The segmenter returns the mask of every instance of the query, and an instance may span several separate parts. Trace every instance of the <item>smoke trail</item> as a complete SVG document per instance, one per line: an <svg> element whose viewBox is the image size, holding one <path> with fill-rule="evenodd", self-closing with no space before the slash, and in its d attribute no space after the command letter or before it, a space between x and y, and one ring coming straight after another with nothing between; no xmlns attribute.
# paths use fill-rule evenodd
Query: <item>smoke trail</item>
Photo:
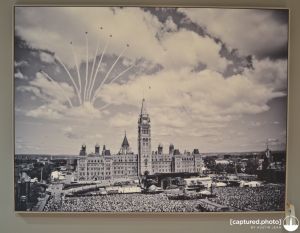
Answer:
<svg viewBox="0 0 300 233"><path fill-rule="evenodd" d="M96 51L94 56L92 68L90 75L90 80L91 80L87 89L87 98L89 101L89 95L93 80L94 67L95 65L97 55L98 53L99 41L98 39Z"/></svg>
<svg viewBox="0 0 300 233"><path fill-rule="evenodd" d="M133 65L129 67L120 73L118 74L120 75L118 75L109 82L109 84L113 83L115 81L119 78L125 73L129 70L135 66ZM100 108L98 108L98 110L102 110L109 106L110 105L112 104L109 103L107 104L106 104Z"/></svg>
<svg viewBox="0 0 300 233"><path fill-rule="evenodd" d="M125 73L129 70L133 68L135 65L133 65L127 68L116 76L116 77L112 79L109 83L110 84L117 80L118 79Z"/></svg>
<svg viewBox="0 0 300 233"><path fill-rule="evenodd" d="M95 66L98 53L100 41L100 37L99 36L97 42L97 46L96 48L93 62L92 69L90 75L90 79L91 81L89 87L88 85L87 94L87 99L90 100L90 94L91 96L90 91L91 93L90 89L92 88L93 78L94 70ZM101 30L104 28L100 27L100 31Z"/></svg>
<svg viewBox="0 0 300 233"><path fill-rule="evenodd" d="M96 80L99 69L102 62L103 57L109 44L109 39L108 39L104 48L103 49L100 60L99 61L97 66L96 71L93 78L91 87L89 95L89 99L91 100L92 92L94 88L95 84L95 80Z"/></svg>
<svg viewBox="0 0 300 233"><path fill-rule="evenodd" d="M92 103L94 103L96 99L96 97L98 93L101 89L104 84L104 83L109 76L109 75L113 69L114 67L117 63L120 58L124 53L126 50L128 46L126 47L125 47L121 53L117 58L104 78L101 83L97 90L96 90L92 100Z"/></svg>
<svg viewBox="0 0 300 233"><path fill-rule="evenodd" d="M88 35L87 37L88 32L85 32L86 38L86 74L85 78L84 93L84 102L86 99L86 92L88 84L88 67L89 69L88 60L89 56L88 51Z"/></svg>
<svg viewBox="0 0 300 233"><path fill-rule="evenodd" d="M61 90L64 97L68 102L71 108L73 108L73 105L70 99L66 94L65 91L58 82L57 82L52 78L47 73L43 71L39 71L43 74L42 75L46 76L46 78L50 79L51 83L55 86L59 87Z"/></svg>
<svg viewBox="0 0 300 233"><path fill-rule="evenodd" d="M77 96L79 100L80 106L82 103L81 99L78 88L72 76L69 71L65 65L57 55L55 55L55 59L61 64L67 73L72 83L75 88Z"/></svg>
<svg viewBox="0 0 300 233"><path fill-rule="evenodd" d="M73 55L76 68L77 72L78 80L79 87L80 99L81 97L81 88L82 90L81 81L81 77L78 65L77 55L76 54L73 47L73 43L71 42L70 42Z"/></svg>
<svg viewBox="0 0 300 233"><path fill-rule="evenodd" d="M112 104L108 103L103 106L99 108L98 109L98 110L102 110L109 106L110 105Z"/></svg>

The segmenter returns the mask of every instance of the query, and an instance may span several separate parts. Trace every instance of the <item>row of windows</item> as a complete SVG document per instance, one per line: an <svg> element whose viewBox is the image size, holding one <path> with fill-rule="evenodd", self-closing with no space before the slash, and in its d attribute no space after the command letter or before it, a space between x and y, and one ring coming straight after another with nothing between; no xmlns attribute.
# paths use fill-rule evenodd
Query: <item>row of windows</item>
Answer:
<svg viewBox="0 0 300 233"><path fill-rule="evenodd" d="M150 144L151 140L150 138L142 138L142 141L145 142L149 142Z"/></svg>
<svg viewBox="0 0 300 233"><path fill-rule="evenodd" d="M158 172L171 172L171 169L153 169L153 173Z"/></svg>
<svg viewBox="0 0 300 233"><path fill-rule="evenodd" d="M133 163L127 163L123 162L125 163L116 163L112 164L114 165L115 168L115 166L126 167L126 166L129 167L133 167L137 166L137 162Z"/></svg>
<svg viewBox="0 0 300 233"><path fill-rule="evenodd" d="M79 176L85 176L85 175L89 176L102 175L102 177L105 173L105 175L109 175L112 173L108 172L90 172L84 173L86 172L81 172L80 171ZM115 171L114 173L115 175L120 174L118 175L122 175L126 174L124 175L136 174L136 172L134 171L127 171L129 172L125 171L127 172L123 171Z"/></svg>
<svg viewBox="0 0 300 233"><path fill-rule="evenodd" d="M125 159L126 160L122 159L116 159L112 162L115 163L121 162L124 163L136 163L137 161L137 159L127 159L129 160ZM85 166L87 164L89 166L97 166L102 165L102 166L105 164L101 163L81 163L77 165L80 166ZM111 164L109 163L108 163L109 165Z"/></svg>
<svg viewBox="0 0 300 233"><path fill-rule="evenodd" d="M135 158L122 158L118 157L120 158L114 158L114 162L134 162L138 160ZM97 165L93 163L103 163L103 160L88 160L88 165ZM181 158L175 158L185 161L194 161L194 158L192 157L187 157L189 158L183 157ZM162 158L153 157L153 159L161 161L163 160L170 159L169 156L166 156ZM144 146L148 146L151 144L147 142L149 140L144 138L143 140L143 144ZM85 163L85 160L79 160L79 164L81 163ZM143 148L143 151L147 151L149 149L147 148ZM201 161L200 157L199 159L195 159L198 161Z"/></svg>
<svg viewBox="0 0 300 233"><path fill-rule="evenodd" d="M92 175L104 175L104 172L87 172L86 174L87 176ZM81 176L85 176L85 172L79 172L80 177ZM110 175L110 172L105 172L105 175Z"/></svg>
<svg viewBox="0 0 300 233"><path fill-rule="evenodd" d="M80 171L81 169L81 171L86 169L86 167L89 171L89 169L92 170L100 170L106 168L108 170L110 170L111 167L109 166L103 167L105 166L98 167L100 166L86 166L88 167L84 166L80 166L79 169Z"/></svg>
<svg viewBox="0 0 300 233"><path fill-rule="evenodd" d="M93 168L95 167L88 167L87 170L103 170L104 168L101 169L97 167Z"/></svg>
<svg viewBox="0 0 300 233"><path fill-rule="evenodd" d="M152 167L161 168L166 168L171 167L171 165L165 166L161 165L163 166L159 165L159 166L156 165L155 167L155 165Z"/></svg>
<svg viewBox="0 0 300 233"><path fill-rule="evenodd" d="M112 162L135 162L138 160L135 158L128 158L124 157L126 158L112 158L115 160ZM97 165L95 164L103 163L103 161L101 160L88 160L88 163L86 164L91 165ZM85 160L79 162L84 163L85 163ZM147 144L148 146L148 143Z"/></svg>
<svg viewBox="0 0 300 233"><path fill-rule="evenodd" d="M90 176L88 177L79 177L80 182L81 181L88 180L107 180L111 179L111 176L101 176L93 177L95 176Z"/></svg>
<svg viewBox="0 0 300 233"><path fill-rule="evenodd" d="M149 130L147 129L143 129L141 130L142 134L148 134L149 132Z"/></svg>
<svg viewBox="0 0 300 233"><path fill-rule="evenodd" d="M176 172L194 172L194 169L175 169Z"/></svg>
<svg viewBox="0 0 300 233"><path fill-rule="evenodd" d="M199 169L175 169L175 172L193 172L195 171L199 172L202 170L198 168ZM153 168L153 173L160 172L171 172L171 169L161 169Z"/></svg>
<svg viewBox="0 0 300 233"><path fill-rule="evenodd" d="M128 159L127 161L126 157L123 161L123 158L118 158L120 159L114 159L114 162L135 162L138 160L136 159Z"/></svg>
<svg viewBox="0 0 300 233"><path fill-rule="evenodd" d="M81 176L80 180L82 180L82 176L83 176L87 175L87 179L93 179L96 177L93 176L98 176L98 177L97 178L100 179L109 179L112 177L107 177L108 176L112 175L110 174L112 173L108 172L105 173L106 177L103 177L99 177L100 174L101 175L104 176L104 172L87 172L87 174L83 173L85 172L81 172L80 171L79 176ZM130 172L130 171L126 173L127 172L120 171L116 171L115 170L114 175L134 175L137 173L133 172ZM171 171L171 169L153 169L153 173L163 173L165 172L170 173ZM176 172L194 172L194 170L192 169L176 169L175 173ZM199 172L202 170L200 169L196 169L197 172Z"/></svg>
<svg viewBox="0 0 300 233"><path fill-rule="evenodd" d="M125 170L130 169L128 170L132 169L136 169L137 166L132 166L134 167L131 166L129 167L114 167L114 170L122 170L127 169Z"/></svg>
<svg viewBox="0 0 300 233"><path fill-rule="evenodd" d="M125 171L121 170L123 171L114 171L114 174L128 174L126 175L130 174L137 173L133 171L134 172L129 171Z"/></svg>
<svg viewBox="0 0 300 233"><path fill-rule="evenodd" d="M103 163L103 160L88 160L89 163L99 163L99 162Z"/></svg>
<svg viewBox="0 0 300 233"><path fill-rule="evenodd" d="M115 169L134 169L138 166L135 166L138 164L132 165L133 164L129 164L126 166L117 166L112 168ZM89 170L104 170L104 167L81 167L80 166L79 171L85 171L86 169ZM107 170L110 170L111 167L106 167Z"/></svg>
<svg viewBox="0 0 300 233"><path fill-rule="evenodd" d="M80 170L85 170L87 166L87 169L96 170L102 170L104 165L94 164L86 164L82 165L82 164L78 166L79 171ZM153 164L164 165L168 165L172 163L172 161L170 160L163 160L161 157L158 161L158 159L153 160L152 158L152 162ZM119 165L121 166L114 166L114 169L121 169L124 167L136 167L137 165L137 163L122 162L124 163L120 164ZM191 161L185 161L177 160L176 162L176 166L193 166L195 162ZM202 163L202 161L196 161L196 166L200 166ZM143 156L144 158L148 158L151 156L148 154L144 154ZM111 169L110 165L106 164L106 169L109 170ZM119 164L116 161L114 165L118 165Z"/></svg>
<svg viewBox="0 0 300 233"><path fill-rule="evenodd" d="M158 164L162 164L167 163L169 164L173 161L169 160L153 160L152 158L152 162Z"/></svg>
<svg viewBox="0 0 300 233"><path fill-rule="evenodd" d="M188 158L184 158L183 156L182 160L186 160L193 161L195 159L192 157Z"/></svg>
<svg viewBox="0 0 300 233"><path fill-rule="evenodd" d="M85 166L85 165L89 166L93 166L96 167L100 165L102 166L107 165L105 166L109 166L112 164L110 163L85 163L87 164L82 164L79 166Z"/></svg>
<svg viewBox="0 0 300 233"><path fill-rule="evenodd" d="M156 156L152 155L152 159L158 161L166 161L166 160L170 161L172 158L169 156Z"/></svg>

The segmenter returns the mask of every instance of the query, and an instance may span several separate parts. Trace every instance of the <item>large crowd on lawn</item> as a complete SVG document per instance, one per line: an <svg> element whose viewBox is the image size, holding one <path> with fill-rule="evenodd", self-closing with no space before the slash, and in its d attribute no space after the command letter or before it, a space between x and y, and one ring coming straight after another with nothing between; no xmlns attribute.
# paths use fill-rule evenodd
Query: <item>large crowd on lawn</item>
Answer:
<svg viewBox="0 0 300 233"><path fill-rule="evenodd" d="M210 200L219 204L226 206L232 207L238 211L252 211L250 210L257 211L277 211L284 210L285 189L283 185L276 185L268 184L268 185L257 187L219 187L214 189L214 193L216 194L216 198L210 198Z"/></svg>
<svg viewBox="0 0 300 233"><path fill-rule="evenodd" d="M63 200L52 198L50 199L44 209L44 211L52 211L75 212L191 212L200 211L196 208L198 207L197 200L183 200L185 201L177 200L169 200L165 194L111 194L113 195L96 196L74 197L67 197Z"/></svg>
<svg viewBox="0 0 300 233"><path fill-rule="evenodd" d="M44 211L73 212L199 212L199 200L169 200L166 194L162 193L160 194L113 194L109 195L69 197L59 198L51 197L44 208ZM285 191L284 186L276 185L266 185L259 187L222 187L214 188L213 193L216 194L216 197L209 198L209 200L220 205L229 207L235 211L275 211L284 210L284 203Z"/></svg>

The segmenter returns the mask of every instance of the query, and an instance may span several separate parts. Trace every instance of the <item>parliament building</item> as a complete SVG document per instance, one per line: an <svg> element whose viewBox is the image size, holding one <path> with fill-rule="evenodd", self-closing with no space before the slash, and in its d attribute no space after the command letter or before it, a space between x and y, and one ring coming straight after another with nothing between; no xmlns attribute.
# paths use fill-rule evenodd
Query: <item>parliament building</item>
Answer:
<svg viewBox="0 0 300 233"><path fill-rule="evenodd" d="M181 173L185 172L190 173L202 173L203 162L198 149L194 149L193 152L186 152L182 153L171 144L168 149L167 153L164 152L163 145L159 144L156 151L152 151L151 142L151 130L150 117L147 112L144 99L143 98L141 110L138 121L138 154L133 153L127 138L126 132L118 154L113 154L104 145L101 152L98 143L95 147L95 152L87 155L87 149L85 145L82 145L77 161L76 176L78 181L107 180L121 178L136 178L145 174L166 173Z"/></svg>

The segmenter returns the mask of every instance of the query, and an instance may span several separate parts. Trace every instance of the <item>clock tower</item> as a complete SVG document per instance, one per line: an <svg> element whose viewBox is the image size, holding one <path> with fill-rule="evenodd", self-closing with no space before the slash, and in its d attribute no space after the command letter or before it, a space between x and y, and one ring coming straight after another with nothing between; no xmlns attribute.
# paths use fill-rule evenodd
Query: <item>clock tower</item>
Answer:
<svg viewBox="0 0 300 233"><path fill-rule="evenodd" d="M151 131L150 118L148 113L147 112L146 108L145 99L142 100L142 105L140 115L138 121L138 157L139 175L145 175L145 173L152 174L152 166L151 145Z"/></svg>

